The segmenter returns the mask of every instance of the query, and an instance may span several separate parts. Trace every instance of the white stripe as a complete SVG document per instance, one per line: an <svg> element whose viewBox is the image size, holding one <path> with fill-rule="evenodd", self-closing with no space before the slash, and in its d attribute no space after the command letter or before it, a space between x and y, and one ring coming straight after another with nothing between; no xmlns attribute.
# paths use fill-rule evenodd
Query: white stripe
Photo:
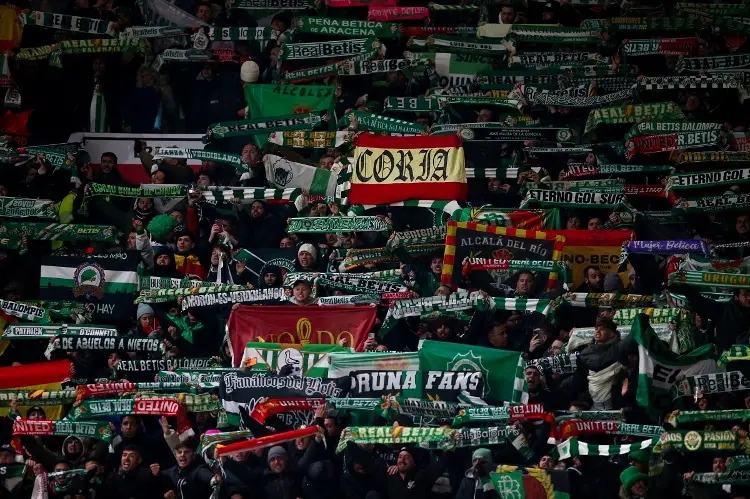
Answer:
<svg viewBox="0 0 750 499"><path fill-rule="evenodd" d="M55 267L46 265L41 267L41 277L46 278L65 279L73 281L76 269L72 267ZM138 273L134 271L109 271L105 270L105 281L127 284L137 284Z"/></svg>

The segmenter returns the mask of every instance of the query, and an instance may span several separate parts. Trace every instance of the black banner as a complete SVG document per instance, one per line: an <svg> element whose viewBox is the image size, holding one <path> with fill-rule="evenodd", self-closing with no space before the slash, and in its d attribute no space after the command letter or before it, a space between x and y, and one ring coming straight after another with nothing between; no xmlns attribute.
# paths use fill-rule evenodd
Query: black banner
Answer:
<svg viewBox="0 0 750 499"><path fill-rule="evenodd" d="M401 396L411 398L424 398L433 400L456 401L458 396L462 392L469 396L481 398L484 393L484 381L481 371L382 371L369 370L350 372L351 386L349 393L350 397L376 398L386 395Z"/></svg>
<svg viewBox="0 0 750 499"><path fill-rule="evenodd" d="M464 128L459 131L459 135L466 141L489 141L518 142L532 141L547 142L564 143L568 142L575 143L575 134L571 129L567 128L531 127L472 127L470 128Z"/></svg>
<svg viewBox="0 0 750 499"><path fill-rule="evenodd" d="M245 413L249 415L256 405L268 399L285 398L323 398L346 397L349 390L349 378L345 377L333 379L313 377L279 376L262 372L242 371L223 373L220 383L219 391L223 406L227 412L238 414ZM287 424L309 424L312 420L310 411L296 411L291 413L280 415L281 419Z"/></svg>
<svg viewBox="0 0 750 499"><path fill-rule="evenodd" d="M58 340L60 349L66 351L86 351L90 350L111 351L144 352L159 353L162 351L162 343L159 339L145 338L136 338L110 337L94 335L79 335L75 336L59 336L56 341Z"/></svg>
<svg viewBox="0 0 750 499"><path fill-rule="evenodd" d="M454 265L451 283L455 289L462 284L462 263L467 257L509 260L552 261L555 240L529 239L520 237L496 234L460 227L456 229ZM488 272L496 286L504 285L509 286L515 284L510 280L518 274L505 270L493 270ZM472 278L480 273L474 272ZM542 280L542 275L537 277ZM543 278L547 277L546 273Z"/></svg>

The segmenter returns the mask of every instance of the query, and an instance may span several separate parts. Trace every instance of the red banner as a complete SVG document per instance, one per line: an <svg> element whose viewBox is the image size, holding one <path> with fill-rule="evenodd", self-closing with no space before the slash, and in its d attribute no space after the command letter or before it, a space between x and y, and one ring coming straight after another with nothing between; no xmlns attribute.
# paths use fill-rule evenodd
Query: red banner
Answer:
<svg viewBox="0 0 750 499"><path fill-rule="evenodd" d="M44 385L56 383L60 383L71 377L71 363L68 359L64 360L54 361L0 368L0 389L9 389L29 386Z"/></svg>
<svg viewBox="0 0 750 499"><path fill-rule="evenodd" d="M241 306L232 312L228 320L229 338L234 360L242 358L245 346L249 342L289 343L298 344L337 344L341 338L347 338L350 346L362 352L368 334L373 330L376 316L376 306L367 306L332 306L328 307L310 306L283 306L267 307Z"/></svg>
<svg viewBox="0 0 750 499"><path fill-rule="evenodd" d="M368 13L368 21L391 21L418 20L428 18L430 13L427 7L376 7L370 6Z"/></svg>

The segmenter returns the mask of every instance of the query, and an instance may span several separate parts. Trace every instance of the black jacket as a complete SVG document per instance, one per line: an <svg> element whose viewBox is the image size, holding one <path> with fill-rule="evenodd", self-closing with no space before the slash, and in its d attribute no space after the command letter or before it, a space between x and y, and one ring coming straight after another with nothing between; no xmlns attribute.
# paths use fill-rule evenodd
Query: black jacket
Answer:
<svg viewBox="0 0 750 499"><path fill-rule="evenodd" d="M387 476L387 495L388 499L426 499L430 497L433 484L446 468L451 453L446 453L437 461L432 463L429 467L413 471L404 478L399 473Z"/></svg>
<svg viewBox="0 0 750 499"><path fill-rule="evenodd" d="M157 499L163 497L163 489L158 478L152 474L149 468L143 465L134 470L129 472L124 472L120 470L114 471L109 477L105 483L104 488L107 498L112 499Z"/></svg>
<svg viewBox="0 0 750 499"><path fill-rule="evenodd" d="M183 469L178 466L174 466L162 474L166 479L167 490L174 490L179 499L204 499L210 497L212 489L210 484L213 474L209 468L202 463L194 462L188 467Z"/></svg>

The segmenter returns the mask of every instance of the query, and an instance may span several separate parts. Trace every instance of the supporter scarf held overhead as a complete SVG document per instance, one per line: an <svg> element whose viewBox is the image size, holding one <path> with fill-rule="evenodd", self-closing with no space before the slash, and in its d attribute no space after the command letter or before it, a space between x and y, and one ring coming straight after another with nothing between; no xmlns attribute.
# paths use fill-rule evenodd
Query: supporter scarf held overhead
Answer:
<svg viewBox="0 0 750 499"><path fill-rule="evenodd" d="M465 200L468 192L462 143L458 136L433 137L392 137L376 136L368 133L356 137L355 159L349 202L356 204L385 204L412 199Z"/></svg>

